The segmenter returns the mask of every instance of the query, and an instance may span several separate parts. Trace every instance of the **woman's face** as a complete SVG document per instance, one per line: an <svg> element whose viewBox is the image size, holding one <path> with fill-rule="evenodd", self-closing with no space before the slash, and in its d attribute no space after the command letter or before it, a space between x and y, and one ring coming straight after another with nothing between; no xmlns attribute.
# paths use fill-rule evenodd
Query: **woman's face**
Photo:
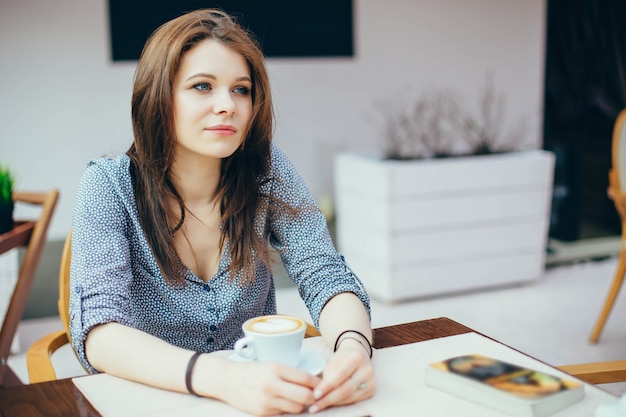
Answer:
<svg viewBox="0 0 626 417"><path fill-rule="evenodd" d="M173 85L173 107L176 138L176 157L192 154L220 159L225 158L233 154L242 143L252 116L252 82L250 72L244 57L228 48L218 41L207 39L199 43L183 55L178 72L175 77Z"/></svg>

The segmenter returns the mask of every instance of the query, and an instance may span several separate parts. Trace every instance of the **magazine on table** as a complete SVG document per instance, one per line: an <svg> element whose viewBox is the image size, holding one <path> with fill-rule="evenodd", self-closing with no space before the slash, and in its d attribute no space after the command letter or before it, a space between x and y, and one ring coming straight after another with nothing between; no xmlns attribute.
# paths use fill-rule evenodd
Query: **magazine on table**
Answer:
<svg viewBox="0 0 626 417"><path fill-rule="evenodd" d="M581 400L584 396L584 387L582 383L573 379L566 379L483 355L475 354L468 354L429 364L426 370L426 384L466 400L471 401L516 417L544 417L549 416Z"/></svg>

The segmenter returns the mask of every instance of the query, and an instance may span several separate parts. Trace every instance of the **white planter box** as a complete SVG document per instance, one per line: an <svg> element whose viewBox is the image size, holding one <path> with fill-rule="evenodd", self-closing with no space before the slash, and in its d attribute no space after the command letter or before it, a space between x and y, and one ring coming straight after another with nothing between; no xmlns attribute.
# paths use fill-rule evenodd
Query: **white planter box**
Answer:
<svg viewBox="0 0 626 417"><path fill-rule="evenodd" d="M371 296L383 301L394 301L520 283L537 279L543 274L553 180L554 155L548 151L535 150L523 152L493 155L414 161L385 161L378 158L345 153L335 158L335 191L337 244L355 273L361 278Z"/></svg>

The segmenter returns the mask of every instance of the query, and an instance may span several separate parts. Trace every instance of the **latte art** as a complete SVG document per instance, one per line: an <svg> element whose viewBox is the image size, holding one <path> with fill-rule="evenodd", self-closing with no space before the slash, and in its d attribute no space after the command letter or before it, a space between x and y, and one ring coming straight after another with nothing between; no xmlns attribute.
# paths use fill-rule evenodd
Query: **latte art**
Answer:
<svg viewBox="0 0 626 417"><path fill-rule="evenodd" d="M304 326L304 322L295 318L284 316L262 316L264 317L259 317L249 320L245 325L246 330L258 333L276 334L281 333L289 333L300 329Z"/></svg>

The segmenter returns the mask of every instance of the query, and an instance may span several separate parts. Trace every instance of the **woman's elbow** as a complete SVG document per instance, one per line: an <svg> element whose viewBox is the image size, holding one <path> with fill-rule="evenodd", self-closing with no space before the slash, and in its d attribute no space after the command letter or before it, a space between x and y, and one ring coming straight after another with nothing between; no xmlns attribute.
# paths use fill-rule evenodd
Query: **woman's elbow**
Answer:
<svg viewBox="0 0 626 417"><path fill-rule="evenodd" d="M112 343L116 340L116 327L121 325L118 323L107 323L105 324L97 325L89 331L85 340L85 356L90 365L99 372L106 372L106 365L108 362L108 358L112 353L112 349L108 345Z"/></svg>

